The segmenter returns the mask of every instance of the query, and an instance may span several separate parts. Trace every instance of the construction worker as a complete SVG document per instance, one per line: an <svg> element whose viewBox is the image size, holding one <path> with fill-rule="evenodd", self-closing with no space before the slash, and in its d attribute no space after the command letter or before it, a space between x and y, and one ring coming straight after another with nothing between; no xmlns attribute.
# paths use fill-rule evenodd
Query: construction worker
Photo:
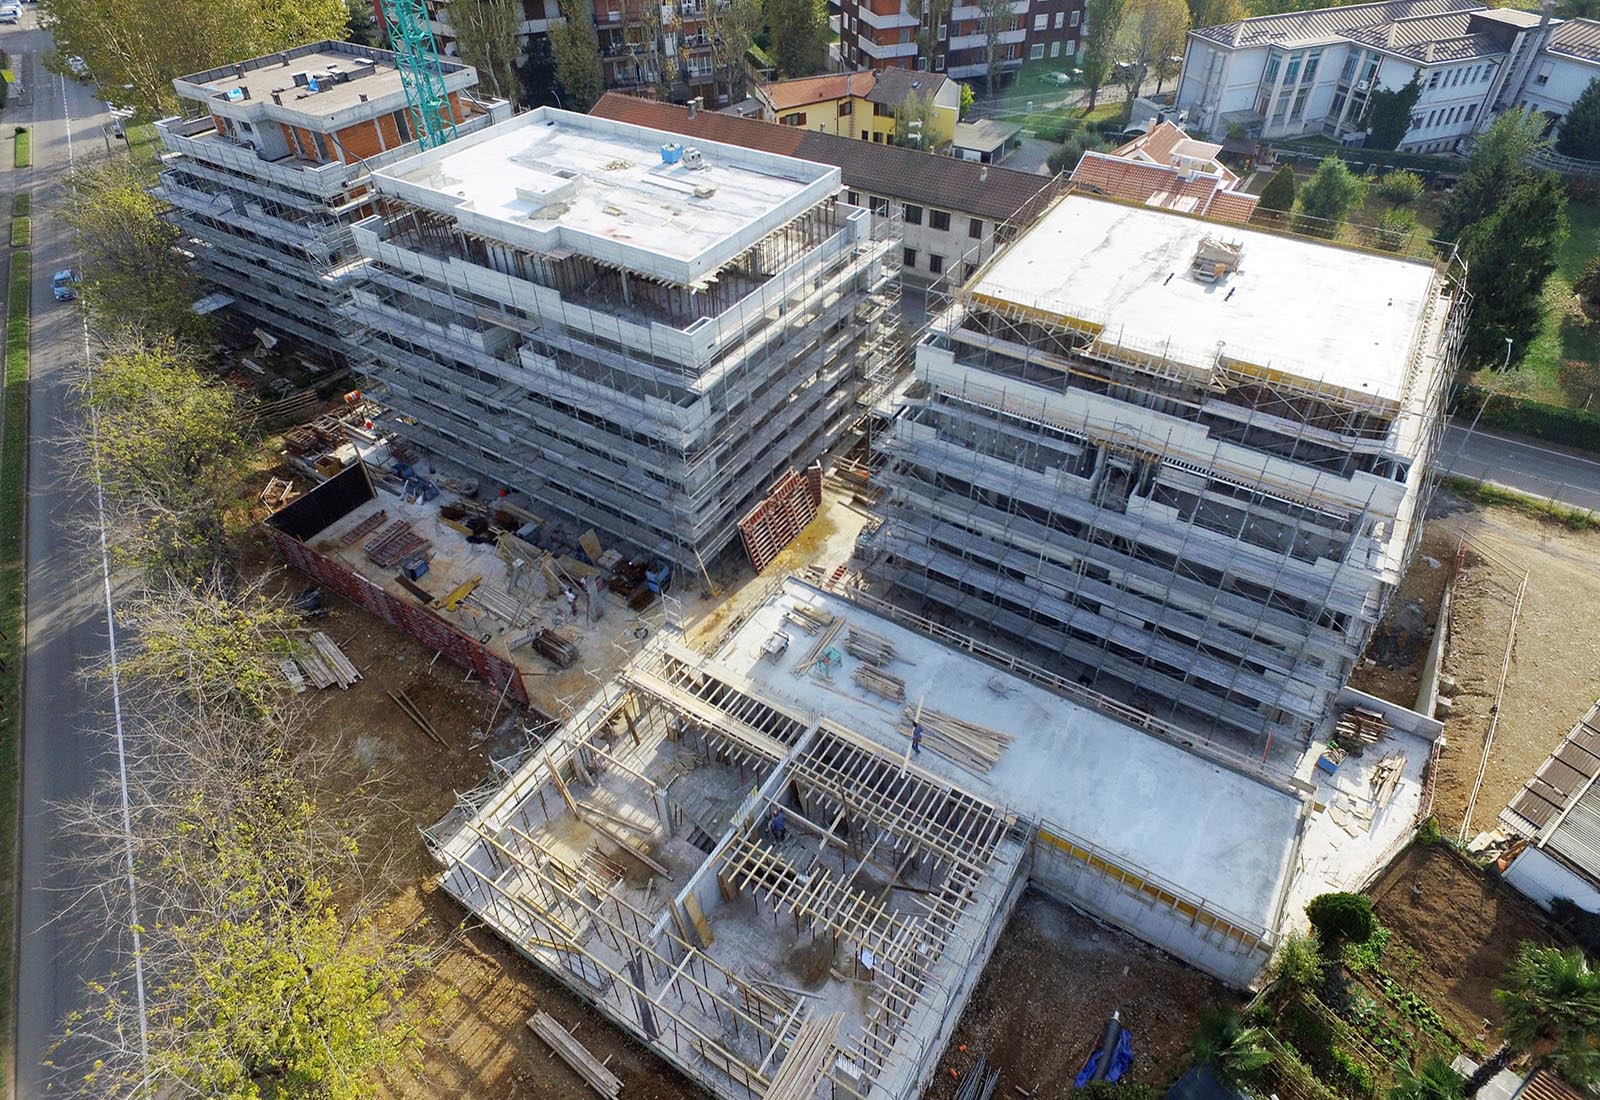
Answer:
<svg viewBox="0 0 1600 1100"><path fill-rule="evenodd" d="M780 843L784 842L787 833L786 816L782 807L775 807L770 819L769 828L771 833L775 840Z"/></svg>
<svg viewBox="0 0 1600 1100"><path fill-rule="evenodd" d="M920 755L921 750L922 732L922 727L919 721L914 721L911 733L911 747L913 755Z"/></svg>

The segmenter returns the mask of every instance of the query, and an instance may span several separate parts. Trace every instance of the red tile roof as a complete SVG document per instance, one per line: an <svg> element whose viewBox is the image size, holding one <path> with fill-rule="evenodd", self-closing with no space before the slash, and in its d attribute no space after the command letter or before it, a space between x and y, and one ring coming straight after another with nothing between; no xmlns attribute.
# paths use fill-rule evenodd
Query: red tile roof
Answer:
<svg viewBox="0 0 1600 1100"><path fill-rule="evenodd" d="M756 89L758 96L765 98L775 112L784 112L819 103L830 102L851 96L866 96L873 91L877 78L875 73L870 71L826 74L768 83Z"/></svg>
<svg viewBox="0 0 1600 1100"><path fill-rule="evenodd" d="M936 207L997 222L1014 218L1031 200L1039 199L1032 209L1042 209L1043 202L1064 188L1062 177L1049 177L917 151L702 110L691 117L687 108L608 91L589 112L597 116L722 143L756 149L839 167L845 187L899 200Z"/></svg>
<svg viewBox="0 0 1600 1100"><path fill-rule="evenodd" d="M1256 196L1228 191L1224 181L1215 175L1197 173L1185 178L1177 168L1123 159L1111 154L1086 152L1071 175L1072 182L1092 188L1115 198L1238 222L1247 221L1256 207Z"/></svg>

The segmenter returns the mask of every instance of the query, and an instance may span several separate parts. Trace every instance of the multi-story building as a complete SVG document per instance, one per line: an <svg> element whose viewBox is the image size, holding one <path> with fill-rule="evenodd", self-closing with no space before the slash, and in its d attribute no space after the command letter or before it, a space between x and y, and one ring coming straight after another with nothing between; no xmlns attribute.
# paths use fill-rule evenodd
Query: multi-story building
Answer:
<svg viewBox="0 0 1600 1100"><path fill-rule="evenodd" d="M888 441L886 516L868 570L904 601L924 604L1014 637L1060 674L1191 727L1233 731L1288 750L1318 732L1400 579L1419 535L1463 314L1457 269L1442 262L1387 256L1073 193L976 271L916 348L915 384Z"/></svg>
<svg viewBox="0 0 1600 1100"><path fill-rule="evenodd" d="M762 105L763 120L883 144L907 144L927 150L941 150L951 142L960 113L960 84L943 75L922 73L900 68L823 75L771 82L752 88L752 97ZM926 97L929 107L922 131L897 143L898 117L914 97Z"/></svg>
<svg viewBox="0 0 1600 1100"><path fill-rule="evenodd" d="M840 201L837 168L701 140L685 147L674 134L543 107L374 172L372 180L384 210L353 228L366 267L353 309L367 327L368 370L385 402L411 422L410 443L473 468L508 488L523 490L549 513L676 562L695 575L737 536L736 523L785 470L810 464L837 442L879 380L897 324L885 299L899 254L890 221Z"/></svg>
<svg viewBox="0 0 1600 1100"><path fill-rule="evenodd" d="M353 327L344 310L359 267L349 226L376 210L370 187L370 172L416 150L400 77L392 53L326 41L175 79L176 91L198 114L159 120L155 126L165 148L156 195L167 204L166 217L183 232L205 278L230 296L234 308L274 334L290 337L309 350L341 359L348 358ZM447 61L441 69L457 133L464 134L510 114L507 102L474 100L475 70Z"/></svg>
<svg viewBox="0 0 1600 1100"><path fill-rule="evenodd" d="M840 55L846 66L877 69L895 67L931 70L958 79L982 78L987 74L988 50L987 19L978 5L957 3L947 8L934 30L934 47L931 59L918 53L918 31L922 17L932 19L933 7L925 5L924 15L913 14L906 0L842 0L840 7L841 32ZM1085 21L1086 0L1016 0L998 40L1000 71L1008 76L1028 61L1058 60L1063 64L1078 54Z"/></svg>
<svg viewBox="0 0 1600 1100"><path fill-rule="evenodd" d="M745 83L745 59L727 54L715 29L716 6L727 0L671 0L663 5L639 0L590 0L606 88L628 91L663 89L676 101L699 97L707 106L725 106L743 94ZM547 35L551 26L563 20L557 0L522 0L519 36L525 52L530 39ZM427 0L430 26L442 51L454 54L456 34L450 20L450 0Z"/></svg>
<svg viewBox="0 0 1600 1100"><path fill-rule="evenodd" d="M835 166L840 169L843 199L852 206L866 206L877 216L898 222L903 280L909 284L961 281L967 277L1009 231L1008 226L1029 220L1059 191L1060 182L1050 177L814 131L691 109L610 92L595 105L592 114L670 131L700 140L718 141Z"/></svg>
<svg viewBox="0 0 1600 1100"><path fill-rule="evenodd" d="M1367 113L1374 90L1395 91L1416 80L1421 89L1398 149L1417 152L1446 152L1508 109L1544 112L1552 129L1600 70L1600 23L1583 19L1564 21L1517 9L1484 7L1478 0L1387 0L1378 3L1257 17L1190 32L1176 103L1195 127L1215 137L1236 130L1267 138L1319 133L1358 143L1368 127Z"/></svg>

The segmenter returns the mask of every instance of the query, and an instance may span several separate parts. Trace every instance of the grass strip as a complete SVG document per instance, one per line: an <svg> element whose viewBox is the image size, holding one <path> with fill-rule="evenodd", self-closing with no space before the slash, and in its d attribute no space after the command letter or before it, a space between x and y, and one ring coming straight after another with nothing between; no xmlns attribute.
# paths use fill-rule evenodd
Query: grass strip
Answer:
<svg viewBox="0 0 1600 1100"><path fill-rule="evenodd" d="M13 217L25 217L31 214L31 193L27 191L20 191L13 196Z"/></svg>
<svg viewBox="0 0 1600 1100"><path fill-rule="evenodd" d="M5 364L3 394L3 422L0 426L0 822L11 835L11 842L0 844L0 990L11 990L14 970L16 869L14 865L21 723L21 653L23 602L23 559L24 483L30 332L31 254L24 249L11 253L5 333ZM0 996L0 1033L11 1035L10 996ZM9 1057L9 1044L0 1044L0 1062ZM0 1072L8 1080L13 1067L0 1063Z"/></svg>
<svg viewBox="0 0 1600 1100"><path fill-rule="evenodd" d="M1593 512L1567 506L1553 500L1458 476L1446 476L1442 483L1454 494L1478 505L1505 507L1536 518L1558 522L1574 532L1594 528L1600 521Z"/></svg>
<svg viewBox="0 0 1600 1100"><path fill-rule="evenodd" d="M11 228L11 246L20 249L29 247L31 234L30 225L30 219L25 216L13 218Z"/></svg>
<svg viewBox="0 0 1600 1100"><path fill-rule="evenodd" d="M15 131L14 138L14 166L19 169L29 167L31 163L31 133L27 128L18 126Z"/></svg>

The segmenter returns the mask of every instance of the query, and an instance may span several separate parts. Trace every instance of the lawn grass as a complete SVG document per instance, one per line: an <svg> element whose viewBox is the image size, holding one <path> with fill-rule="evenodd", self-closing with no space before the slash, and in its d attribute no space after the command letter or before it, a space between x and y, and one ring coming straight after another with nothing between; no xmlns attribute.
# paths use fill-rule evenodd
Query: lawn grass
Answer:
<svg viewBox="0 0 1600 1100"><path fill-rule="evenodd" d="M1456 476L1448 476L1443 479L1443 485L1456 495L1479 505L1505 507L1535 518L1559 523L1574 531L1583 531L1596 526L1600 521L1593 512L1565 506L1547 499Z"/></svg>
<svg viewBox="0 0 1600 1100"><path fill-rule="evenodd" d="M14 195L12 217L25 217L29 215L31 210L31 192L22 191Z"/></svg>
<svg viewBox="0 0 1600 1100"><path fill-rule="evenodd" d="M1523 363L1522 372L1529 385L1520 396L1547 404L1582 407L1588 402L1599 380L1594 370L1563 373L1563 363L1600 364L1600 324L1590 323L1576 302L1572 287L1588 260L1600 252L1600 205L1572 202L1568 206L1569 236L1559 255L1557 269L1547 283L1543 293L1544 322Z"/></svg>
<svg viewBox="0 0 1600 1100"><path fill-rule="evenodd" d="M5 332L5 365L3 395L3 424L0 428L0 702L0 812L0 821L10 833L10 841L0 845L0 989L11 989L15 935L15 848L21 715L21 641L22 637L24 480L30 323L30 252L20 250L12 252ZM0 1028L11 1035L10 998L0 996ZM0 1044L0 1073L8 1080L13 1067L3 1064L8 1057L9 1044Z"/></svg>
<svg viewBox="0 0 1600 1100"><path fill-rule="evenodd" d="M30 243L30 219L24 215L23 217L13 217L11 228L11 247L16 248L27 248Z"/></svg>
<svg viewBox="0 0 1600 1100"><path fill-rule="evenodd" d="M999 117L1021 126L1023 130L1036 134L1054 134L1064 128L1079 129L1095 121L1114 120L1122 117L1126 109L1124 102L1099 103L1093 110L1083 107L1061 107L1036 111L1007 114ZM1021 106L1026 107L1025 101Z"/></svg>
<svg viewBox="0 0 1600 1100"><path fill-rule="evenodd" d="M18 126L14 134L14 167L19 169L29 167L31 163L31 133L27 128Z"/></svg>

